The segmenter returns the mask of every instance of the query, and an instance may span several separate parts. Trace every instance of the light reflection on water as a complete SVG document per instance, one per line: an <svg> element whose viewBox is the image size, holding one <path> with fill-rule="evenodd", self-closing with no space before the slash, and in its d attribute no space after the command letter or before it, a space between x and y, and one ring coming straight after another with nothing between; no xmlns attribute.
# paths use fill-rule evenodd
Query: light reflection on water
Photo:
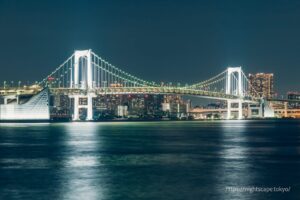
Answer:
<svg viewBox="0 0 300 200"><path fill-rule="evenodd" d="M245 145L248 139L246 135L247 121L237 121L233 123L229 121L225 121L222 125L221 143L220 162L219 166L217 169L216 174L218 174L216 182L219 183L219 188L221 195L224 199L232 199L236 198L241 199L254 199L253 195L248 193L233 193L226 191L226 187L243 187L252 186L253 184L252 180L255 179L255 173L251 173L250 166L251 168L251 163L249 163L249 148Z"/></svg>
<svg viewBox="0 0 300 200"><path fill-rule="evenodd" d="M63 158L64 163L63 166L60 179L63 184L62 189L59 196L59 199L91 199L89 200L104 199L104 185L101 181L96 178L100 172L99 168L101 156L96 156L99 148L100 148L101 142L97 137L99 126L95 123L72 123L73 125L64 127L65 135L64 144L65 148Z"/></svg>
<svg viewBox="0 0 300 200"><path fill-rule="evenodd" d="M235 193L225 192L225 186L290 186L294 188L293 193L283 196L287 198L299 196L300 165L299 122L265 121L212 121L210 122L152 122L80 123L40 124L1 124L0 129L0 199L128 199L254 199L281 199L279 194Z"/></svg>

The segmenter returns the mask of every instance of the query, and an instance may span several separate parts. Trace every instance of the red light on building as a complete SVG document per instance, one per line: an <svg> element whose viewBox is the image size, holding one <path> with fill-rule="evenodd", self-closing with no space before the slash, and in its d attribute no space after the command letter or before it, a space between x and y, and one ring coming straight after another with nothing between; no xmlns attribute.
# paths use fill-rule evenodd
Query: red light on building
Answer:
<svg viewBox="0 0 300 200"><path fill-rule="evenodd" d="M48 81L52 81L56 79L53 77L48 77Z"/></svg>

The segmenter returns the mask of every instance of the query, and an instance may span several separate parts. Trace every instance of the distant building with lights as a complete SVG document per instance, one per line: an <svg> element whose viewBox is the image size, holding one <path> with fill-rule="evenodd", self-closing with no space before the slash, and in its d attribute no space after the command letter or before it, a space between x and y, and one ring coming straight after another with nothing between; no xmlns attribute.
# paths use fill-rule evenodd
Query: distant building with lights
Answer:
<svg viewBox="0 0 300 200"><path fill-rule="evenodd" d="M300 109L300 92L288 92L287 94L288 100L292 100L289 104L290 109L291 108ZM295 102L292 101L295 100Z"/></svg>
<svg viewBox="0 0 300 200"><path fill-rule="evenodd" d="M181 118L182 116L186 116L189 111L191 107L191 102L190 100L184 101L180 95L164 95L163 97L162 110L164 112L170 117L173 118Z"/></svg>
<svg viewBox="0 0 300 200"><path fill-rule="evenodd" d="M253 87L249 88L252 95L256 95L257 93L260 97L267 98L272 98L274 95L274 77L273 73L258 73L254 74L249 74L249 79L250 83L252 86Z"/></svg>
<svg viewBox="0 0 300 200"><path fill-rule="evenodd" d="M128 107L126 106L118 105L117 114L118 117L122 117L123 118L128 116Z"/></svg>
<svg viewBox="0 0 300 200"><path fill-rule="evenodd" d="M300 92L288 92L287 96L288 94L288 99L291 100L300 100Z"/></svg>

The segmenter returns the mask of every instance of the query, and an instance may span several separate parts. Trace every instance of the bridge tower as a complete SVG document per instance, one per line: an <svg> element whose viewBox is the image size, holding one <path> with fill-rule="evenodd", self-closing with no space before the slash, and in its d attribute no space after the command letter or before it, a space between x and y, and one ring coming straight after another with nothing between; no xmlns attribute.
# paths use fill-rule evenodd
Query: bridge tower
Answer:
<svg viewBox="0 0 300 200"><path fill-rule="evenodd" d="M72 80L71 82L73 82L72 75L73 77L74 75L74 84L71 84L71 88L78 88L80 87L82 89L91 89L93 81L92 76L93 78L92 69L91 50L89 49L90 50L75 51L74 56L74 74L71 73L70 76L70 80ZM81 66L83 68L81 69L86 69L86 73L83 73L83 70L82 73L87 75L85 76L87 77L81 76L83 75L79 73L80 62L80 58L86 58L86 60L87 62L85 67ZM80 78L81 77L82 78L81 83L82 84L79 84Z"/></svg>
<svg viewBox="0 0 300 200"><path fill-rule="evenodd" d="M79 109L83 107L88 109L87 110L87 120L93 120L93 112L92 101L93 95L90 91L93 87L93 73L92 62L91 49L87 50L79 50L81 51L76 50L74 53L74 72L70 74L70 88L75 88L87 90L87 94L85 95L72 95L69 97L74 99L74 107L73 120L79 120ZM79 105L79 99L81 98L87 98L87 105L83 106ZM85 58L86 62L86 64L84 67L83 62L79 63L81 58ZM74 78L74 85L73 82L73 76ZM80 69L81 66L81 71Z"/></svg>
<svg viewBox="0 0 300 200"><path fill-rule="evenodd" d="M231 117L231 112L235 110L239 111L238 112L238 119L242 119L243 117L243 111L242 106L244 94L243 82L242 77L242 68L240 67L228 67L227 69L226 88L226 94L239 96L239 98L234 100L227 100L227 119L230 119ZM237 109L233 109L232 107L232 103L238 104L238 108Z"/></svg>

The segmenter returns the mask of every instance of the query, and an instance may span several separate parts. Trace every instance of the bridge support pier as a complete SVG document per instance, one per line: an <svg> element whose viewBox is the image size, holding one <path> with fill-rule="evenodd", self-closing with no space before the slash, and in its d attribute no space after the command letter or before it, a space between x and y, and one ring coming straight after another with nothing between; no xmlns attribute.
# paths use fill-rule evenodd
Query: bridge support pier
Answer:
<svg viewBox="0 0 300 200"><path fill-rule="evenodd" d="M242 97L244 97L244 93L243 80L242 71L241 67L229 67L227 70L227 75L226 90L226 94L232 94L240 97L240 99L228 99L227 102L227 119L231 119L232 118L231 113L232 111L236 111L238 112L237 119L242 119L243 117L243 102ZM232 108L232 103L237 104L237 108ZM235 74L237 74L237 79L235 75ZM233 82L233 80L236 80L236 82Z"/></svg>
<svg viewBox="0 0 300 200"><path fill-rule="evenodd" d="M243 117L243 113L242 100L239 100L238 103L238 119L242 119Z"/></svg>
<svg viewBox="0 0 300 200"><path fill-rule="evenodd" d="M79 96L75 96L73 97L74 99L74 106L73 119L71 120L75 121L79 120Z"/></svg>
<svg viewBox="0 0 300 200"><path fill-rule="evenodd" d="M90 121L93 120L93 99L94 95L93 94L90 94L86 95L73 95L68 97L75 99L74 100L74 107L72 120L75 121L76 121L80 120L79 115L79 109L81 108L85 108L87 109L87 113L86 120ZM84 104L80 104L79 100L81 99L85 99L84 103L85 101L86 103Z"/></svg>
<svg viewBox="0 0 300 200"><path fill-rule="evenodd" d="M89 95L87 97L87 104L88 102L87 109L87 116L86 120L90 121L93 120L93 110L92 101L92 97L93 96Z"/></svg>
<svg viewBox="0 0 300 200"><path fill-rule="evenodd" d="M238 112L237 119L243 119L243 103L241 99L236 99L238 100L227 100L227 119L231 119L232 118L231 113L232 111L236 111ZM233 103L237 104L237 108L232 108L232 103Z"/></svg>
<svg viewBox="0 0 300 200"><path fill-rule="evenodd" d="M229 100L227 100L227 120L231 119L231 101Z"/></svg>
<svg viewBox="0 0 300 200"><path fill-rule="evenodd" d="M249 103L248 106L248 115L247 117L251 119L252 118L263 118L264 116L264 110L263 112L264 108L262 107L264 107L262 103L261 102L259 103Z"/></svg>
<svg viewBox="0 0 300 200"><path fill-rule="evenodd" d="M9 96L4 96L3 99L4 102L3 102L5 105L9 103L9 100L16 100L17 104L19 104L19 96L17 95L7 95Z"/></svg>

